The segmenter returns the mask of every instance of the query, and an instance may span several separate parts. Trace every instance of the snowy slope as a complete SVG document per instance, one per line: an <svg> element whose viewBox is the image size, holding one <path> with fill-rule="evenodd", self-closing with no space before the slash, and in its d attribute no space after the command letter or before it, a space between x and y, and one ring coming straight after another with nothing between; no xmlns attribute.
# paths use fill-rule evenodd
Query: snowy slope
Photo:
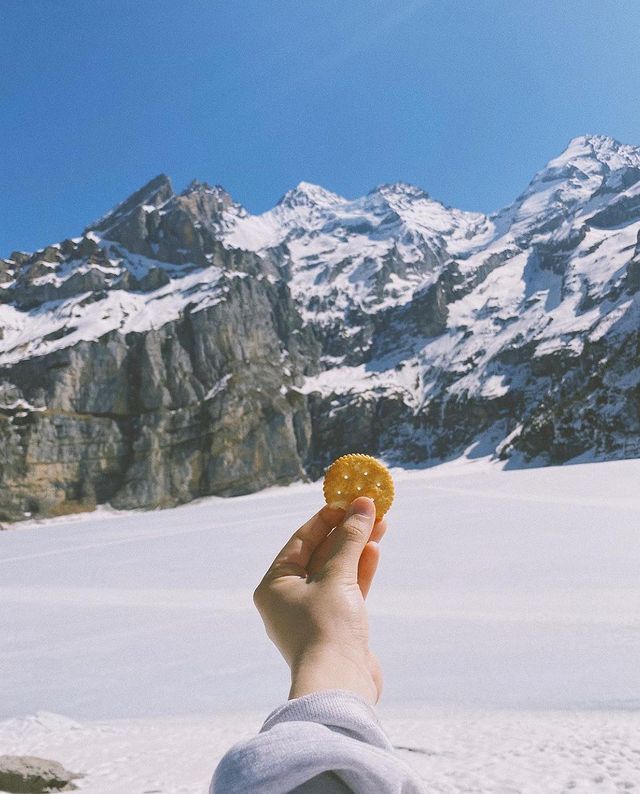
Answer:
<svg viewBox="0 0 640 794"><path fill-rule="evenodd" d="M287 246L286 262L290 270L290 286L308 321L326 323L336 319L344 320L346 310L354 305L368 312L408 302L415 291L433 283L447 259L478 247L488 240L492 226L482 214L451 209L432 199L421 189L402 183L380 186L365 196L354 200L347 200L318 186L302 182L283 197L275 208L259 216L236 217L222 237L227 246L264 253L273 248Z"/></svg>
<svg viewBox="0 0 640 794"><path fill-rule="evenodd" d="M73 260L37 280L35 286L49 285L59 288L75 274L85 275L98 271L104 281L100 287L115 285L113 289L103 289L101 294L88 289L61 300L48 302L37 310L21 311L11 304L0 304L0 324L4 331L0 344L0 366L7 366L27 358L41 356L76 345L79 341L91 341L113 331L123 334L150 331L180 317L188 303L200 310L224 300L224 287L220 283L222 272L220 268L212 267L205 269L182 265L177 266L149 259L139 254L123 253L118 246L93 235L109 258L109 267L88 263L84 260ZM118 288L117 283L128 275L141 279L152 271L164 273L163 285L150 291L136 291ZM241 277L245 274L227 272L227 278Z"/></svg>
<svg viewBox="0 0 640 794"><path fill-rule="evenodd" d="M621 145L607 137L583 136L572 140L565 152L536 175L524 193L512 205L476 225L450 222L446 235L455 241L447 253L454 259L457 273L475 288L459 291L460 298L449 303L446 329L441 335L419 344L415 358L407 353L403 358L404 369L416 370L412 400L420 405L432 398L438 374L445 370L456 375L452 393L486 397L503 396L519 376L513 367L502 367L497 362L501 351L530 345L533 356L545 357L558 349L577 359L587 342L631 332L640 328L640 305L637 294L622 288L628 263L635 257L640 230L640 148ZM397 359L366 367L370 373L353 373L364 389L387 379L390 390L398 386ZM330 394L337 380L352 381L347 375L329 370L310 386ZM432 217L427 200L414 202L414 219L421 209L423 222ZM304 258L292 256L300 270L305 270ZM405 284L404 299L411 300L412 292ZM307 283L302 291L312 294ZM229 238L239 243L241 236ZM606 211L612 214L607 224ZM426 286L428 278L417 285Z"/></svg>
<svg viewBox="0 0 640 794"><path fill-rule="evenodd" d="M613 792L640 785L640 611L639 460L506 473L481 462L445 465L426 472L395 472L398 494L382 550L382 563L370 601L372 643L385 671L385 691L379 708L393 739L436 792ZM1 647L0 752L41 754L88 773L80 788L92 794L203 793L215 761L232 741L255 730L266 713L287 695L285 666L266 638L251 602L252 589L279 545L321 502L320 485L297 485L230 500L210 499L174 510L135 514L101 512L0 533L0 632L12 640Z"/></svg>
<svg viewBox="0 0 640 794"><path fill-rule="evenodd" d="M541 233L559 225L566 219L567 209L584 217L610 203L612 199L617 203L630 186L636 185L640 176L640 151L637 147L621 144L608 136L584 135L572 139L563 153L550 161L543 169L536 174L523 194L510 206L496 213L493 219L498 234L507 229L515 239L534 232Z"/></svg>

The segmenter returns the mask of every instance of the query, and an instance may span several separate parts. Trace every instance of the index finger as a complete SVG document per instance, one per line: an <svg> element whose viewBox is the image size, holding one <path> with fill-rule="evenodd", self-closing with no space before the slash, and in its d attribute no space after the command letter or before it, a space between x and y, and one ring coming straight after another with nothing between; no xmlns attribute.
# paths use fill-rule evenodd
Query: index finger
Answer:
<svg viewBox="0 0 640 794"><path fill-rule="evenodd" d="M315 550L324 539L340 522L344 516L345 511L341 509L334 509L326 505L295 532L276 557L266 574L265 579L291 575L306 577L308 564Z"/></svg>

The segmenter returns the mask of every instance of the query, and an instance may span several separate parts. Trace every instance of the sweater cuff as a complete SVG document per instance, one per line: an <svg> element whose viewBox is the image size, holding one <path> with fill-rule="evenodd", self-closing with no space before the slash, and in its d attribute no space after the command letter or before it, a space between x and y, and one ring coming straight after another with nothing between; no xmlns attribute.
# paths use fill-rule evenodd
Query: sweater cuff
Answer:
<svg viewBox="0 0 640 794"><path fill-rule="evenodd" d="M272 712L265 721L261 729L261 733L269 730L276 725L285 722L313 722L325 725L338 732L382 749L391 750L392 745L383 730L374 708L363 698L352 692L338 689L315 692L289 701Z"/></svg>

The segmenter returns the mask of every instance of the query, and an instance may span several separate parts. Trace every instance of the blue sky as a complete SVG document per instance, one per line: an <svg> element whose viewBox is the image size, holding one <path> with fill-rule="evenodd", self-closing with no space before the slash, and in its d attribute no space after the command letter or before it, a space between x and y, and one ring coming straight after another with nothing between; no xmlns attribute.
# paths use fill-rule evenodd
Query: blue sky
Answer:
<svg viewBox="0 0 640 794"><path fill-rule="evenodd" d="M545 162L561 151L572 136L587 133L609 134L627 143L640 144L639 59L640 3L634 0L558 1L490 0L161 0L5 0L0 3L0 169L0 256L15 248L29 250L80 232L84 226L162 170L180 190L193 178L221 184L254 213L271 207L285 191L304 179L352 198L381 183L402 180L417 184L448 205L489 212L511 201Z"/></svg>

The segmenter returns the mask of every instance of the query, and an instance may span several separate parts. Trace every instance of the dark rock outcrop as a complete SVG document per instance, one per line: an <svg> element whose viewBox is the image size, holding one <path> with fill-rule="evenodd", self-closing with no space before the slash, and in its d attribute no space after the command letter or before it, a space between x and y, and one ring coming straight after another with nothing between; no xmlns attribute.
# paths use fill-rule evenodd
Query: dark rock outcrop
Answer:
<svg viewBox="0 0 640 794"><path fill-rule="evenodd" d="M0 478L4 486L0 502L0 520L14 520L27 514L50 515L89 509L106 500L121 508L166 506L211 493L234 495L303 477L310 422L306 402L289 393L306 368L297 338L305 335L278 284L247 278L229 279L224 301L196 311L187 307L180 317L153 330L122 335L118 331L0 369L0 382L7 382L0 407Z"/></svg>

